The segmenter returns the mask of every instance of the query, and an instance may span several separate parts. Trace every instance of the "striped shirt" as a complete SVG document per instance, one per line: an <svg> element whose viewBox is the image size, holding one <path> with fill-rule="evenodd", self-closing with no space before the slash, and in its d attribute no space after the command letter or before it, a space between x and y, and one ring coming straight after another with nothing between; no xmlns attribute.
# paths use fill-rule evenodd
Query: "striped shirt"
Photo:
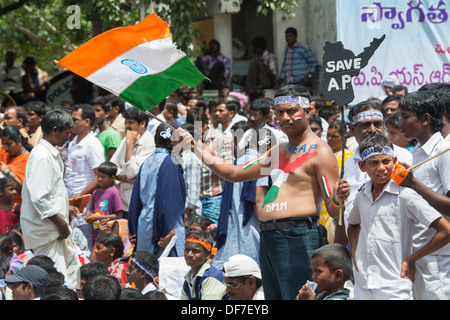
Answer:
<svg viewBox="0 0 450 320"><path fill-rule="evenodd" d="M310 72L314 72L315 68L317 64L317 60L310 49L307 45L295 42L291 48L287 47L285 51L282 67L280 74L280 78L285 79L287 84L292 84L299 83Z"/></svg>
<svg viewBox="0 0 450 320"><path fill-rule="evenodd" d="M201 211L202 205L200 198L201 189L202 167L202 162L194 153L189 150L185 150L181 155L180 163L183 170L183 176L185 181L186 191L186 196L185 209L190 209L196 213L196 214L201 215Z"/></svg>

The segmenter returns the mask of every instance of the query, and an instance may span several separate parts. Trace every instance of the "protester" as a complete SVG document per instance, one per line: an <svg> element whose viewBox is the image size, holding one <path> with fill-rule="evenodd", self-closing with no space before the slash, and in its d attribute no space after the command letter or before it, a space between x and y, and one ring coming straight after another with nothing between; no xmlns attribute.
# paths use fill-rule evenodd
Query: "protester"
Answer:
<svg viewBox="0 0 450 320"><path fill-rule="evenodd" d="M88 279L82 289L84 300L120 300L122 288L117 278L111 275L107 275L99 274Z"/></svg>
<svg viewBox="0 0 450 320"><path fill-rule="evenodd" d="M150 132L146 129L149 121L149 116L144 112L136 108L130 108L123 113L126 132L125 138L123 138L119 146L110 161L117 165L116 185L120 193L124 214L124 218L127 218L129 209L131 195L135 179L143 162L155 152L155 145L154 138Z"/></svg>
<svg viewBox="0 0 450 320"><path fill-rule="evenodd" d="M38 143L42 136L42 131L41 126L42 118L49 109L45 103L40 101L34 101L27 103L23 106L27 113L28 121L26 125L27 131L30 138L30 144L34 147Z"/></svg>
<svg viewBox="0 0 450 320"><path fill-rule="evenodd" d="M280 122L280 127L289 139L289 143L275 146L265 154L246 165L233 166L208 152L197 144L193 145L197 154L202 155L202 160L212 170L230 182L248 181L272 174L273 184L265 196L260 218L261 241L260 258L262 275L265 280L264 292L266 299L294 299L298 291L293 283L305 282L311 272L309 262L310 255L305 252L311 251L323 245L322 229L318 224L318 204L324 199L329 213L334 217L338 217L341 197L348 194L348 186L344 180L339 181L337 160L327 145L309 129L308 120L311 110L309 106L309 94L305 87L291 85L281 88L275 95L276 116ZM188 141L192 139L185 131L180 130L180 135ZM297 241L297 237L311 239L308 243ZM283 236L285 229L290 229L290 237ZM305 251L304 255L297 254ZM326 182L321 185L321 180ZM302 271L298 271L301 265Z"/></svg>
<svg viewBox="0 0 450 320"><path fill-rule="evenodd" d="M67 139L73 124L70 114L57 108L45 114L42 121L43 136L39 143L32 150L27 164L25 178L22 190L22 208L20 220L25 247L32 250L35 255L46 255L54 260L59 269L63 273L70 283L76 282L76 275L79 265L75 246L71 240L69 224L69 209L68 196L63 179L64 165L56 146L62 146Z"/></svg>
<svg viewBox="0 0 450 320"><path fill-rule="evenodd" d="M398 186L391 178L394 166L397 160L395 156L392 143L383 135L378 134L367 137L360 145L360 151L361 159L358 166L371 178L357 194L351 211L348 218L348 233L355 272L355 299L370 300L389 299L408 300L413 299L413 283L417 272L415 265L418 260L432 253L448 244L450 240L450 223L446 220L432 207L412 189ZM413 252L413 240L417 234L411 232L416 224L437 230L435 234L430 240L423 241Z"/></svg>
<svg viewBox="0 0 450 320"><path fill-rule="evenodd" d="M185 276L185 279L181 293L180 300L229 300L229 296L226 292L226 286L224 283L224 277L223 273L209 263L208 260L211 255L214 255L213 240L212 236L208 233L204 231L192 231L186 238L184 253L186 264L191 268Z"/></svg>
<svg viewBox="0 0 450 320"><path fill-rule="evenodd" d="M92 261L82 266L81 266L79 270L80 271L79 282L77 287L76 290L78 297L80 300L84 299L83 292L82 290L87 281L91 278L95 276L100 274L103 275L108 275L110 274L107 266L105 266L102 262L96 261Z"/></svg>
<svg viewBox="0 0 450 320"><path fill-rule="evenodd" d="M159 263L155 255L151 253L142 251L135 251L130 258L127 266L126 275L127 280L130 285L138 290L142 294L155 290L159 290L158 277L159 267Z"/></svg>
<svg viewBox="0 0 450 320"><path fill-rule="evenodd" d="M39 300L40 297L43 291L48 288L51 284L47 273L43 268L34 265L30 265L23 268L13 275L7 275L5 278L5 283L11 286L13 300Z"/></svg>
<svg viewBox="0 0 450 320"><path fill-rule="evenodd" d="M261 273L260 269L256 261L250 257L242 254L237 254L230 257L223 265L224 281L227 287L227 294L230 296L231 300L264 300L264 296Z"/></svg>

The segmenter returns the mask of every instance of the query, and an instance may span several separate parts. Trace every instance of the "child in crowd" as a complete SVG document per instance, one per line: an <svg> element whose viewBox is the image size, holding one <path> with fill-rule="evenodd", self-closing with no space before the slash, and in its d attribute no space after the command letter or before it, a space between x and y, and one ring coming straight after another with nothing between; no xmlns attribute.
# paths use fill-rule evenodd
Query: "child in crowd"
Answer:
<svg viewBox="0 0 450 320"><path fill-rule="evenodd" d="M14 201L18 192L17 185L9 176L5 176L2 178L0 178L0 234L5 234L11 231L12 227L18 223L19 223L20 209L21 206Z"/></svg>
<svg viewBox="0 0 450 320"><path fill-rule="evenodd" d="M123 210L120 193L114 185L115 179L116 179L117 167L114 163L107 161L101 164L97 169L97 180L99 187L93 191L92 195L87 208L88 211L84 217L87 223L92 224L93 228L91 238L92 243L95 243L98 236L98 229L100 221L105 219L112 220L122 219L123 215Z"/></svg>
<svg viewBox="0 0 450 320"><path fill-rule="evenodd" d="M390 139L393 144L406 149L411 152L413 148L418 144L417 140L413 138L406 138L403 134L399 125L399 120L400 122L401 116L400 111L396 111L396 112L387 117L385 122L388 134L388 138Z"/></svg>
<svg viewBox="0 0 450 320"><path fill-rule="evenodd" d="M91 278L97 275L109 275L109 271L107 267L101 262L97 261L93 261L89 263L81 266L80 268L80 272L79 283L76 289L77 294L79 298L80 299L84 299L84 298L82 290L87 281Z"/></svg>
<svg viewBox="0 0 450 320"><path fill-rule="evenodd" d="M229 300L229 296L226 293L226 286L224 283L224 277L223 273L209 263L208 258L215 254L213 246L213 239L211 235L205 231L201 230L193 230L186 238L184 254L186 264L192 269L185 275L185 279L181 293L180 300Z"/></svg>
<svg viewBox="0 0 450 320"><path fill-rule="evenodd" d="M10 267L8 274L15 274L16 272L24 267L24 264L22 260L14 253L13 248L13 241L11 237L7 235L3 234L0 234L0 254L3 255L9 259Z"/></svg>
<svg viewBox="0 0 450 320"><path fill-rule="evenodd" d="M312 271L312 279L317 285L318 290L322 292L317 294L309 288L308 284L305 284L299 291L296 300L347 300L350 296L350 290L345 287L347 282L352 279L352 262L350 254L346 247L340 244L329 244L316 249L312 255L310 263Z"/></svg>
<svg viewBox="0 0 450 320"><path fill-rule="evenodd" d="M108 269L111 275L115 276L121 283L125 287L126 282L127 284L126 273L127 263L121 259L123 256L124 245L121 237L116 233L110 232L112 233L101 234L98 238L94 246L90 257L90 261L93 262L93 261L102 262Z"/></svg>
<svg viewBox="0 0 450 320"><path fill-rule="evenodd" d="M348 218L348 237L354 264L355 290L355 299L361 300L372 299L399 299L403 300L412 299L413 295L413 283L415 275L415 264L417 260L435 251L449 243L450 223L446 220L420 196L411 189L400 186L390 178L397 160L394 154L393 145L385 135L375 134L364 139L360 146L361 159L359 165L361 171L366 173L371 178L360 190L355 197L354 204ZM437 231L433 238L412 254L413 226L418 222Z"/></svg>
<svg viewBox="0 0 450 320"><path fill-rule="evenodd" d="M157 257L153 254L148 252L142 251L137 251L132 254L129 260L126 272L126 277L128 282L132 288L137 288L142 295L150 291L157 290L159 289L158 279L159 265Z"/></svg>

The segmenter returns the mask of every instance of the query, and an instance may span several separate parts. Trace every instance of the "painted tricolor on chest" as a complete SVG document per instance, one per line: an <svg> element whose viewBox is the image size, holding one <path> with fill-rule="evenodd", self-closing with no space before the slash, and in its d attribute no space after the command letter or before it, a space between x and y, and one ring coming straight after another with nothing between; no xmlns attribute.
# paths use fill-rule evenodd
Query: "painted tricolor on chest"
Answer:
<svg viewBox="0 0 450 320"><path fill-rule="evenodd" d="M176 48L172 40L169 25L152 13L136 25L113 29L96 36L73 51L56 63L130 103L141 110L150 110L176 89L183 85L193 87L206 78L199 71L182 51Z"/></svg>

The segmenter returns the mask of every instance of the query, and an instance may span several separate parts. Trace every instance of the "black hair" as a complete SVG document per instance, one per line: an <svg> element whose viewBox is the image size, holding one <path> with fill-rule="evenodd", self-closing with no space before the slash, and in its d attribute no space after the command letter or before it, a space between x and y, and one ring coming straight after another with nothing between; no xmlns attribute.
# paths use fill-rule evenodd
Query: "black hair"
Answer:
<svg viewBox="0 0 450 320"><path fill-rule="evenodd" d="M70 114L66 111L59 109L52 109L45 114L41 123L41 128L44 134L51 134L54 127L56 127L56 130L60 132L64 130L69 129L73 127L73 121Z"/></svg>
<svg viewBox="0 0 450 320"><path fill-rule="evenodd" d="M211 223L211 222L206 216L200 215L194 214L196 215L191 216L189 220L189 227L194 223L198 224L201 228L202 230L206 231L206 229Z"/></svg>
<svg viewBox="0 0 450 320"><path fill-rule="evenodd" d="M394 94L390 95L388 95L382 102L382 106L387 103L393 101L400 101L402 97L398 95Z"/></svg>
<svg viewBox="0 0 450 320"><path fill-rule="evenodd" d="M99 274L88 279L82 289L82 292L85 300L120 300L121 294L121 288L119 280L115 277L111 275L107 275Z"/></svg>
<svg viewBox="0 0 450 320"><path fill-rule="evenodd" d="M127 119L131 119L135 120L139 123L145 122L145 127L147 127L149 120L149 116L147 113L140 110L134 107L126 110L125 111L123 115L124 118Z"/></svg>
<svg viewBox="0 0 450 320"><path fill-rule="evenodd" d="M275 98L281 96L301 96L307 98L308 100L312 99L309 91L306 87L298 85L291 84L289 85L284 86L275 92L274 96Z"/></svg>
<svg viewBox="0 0 450 320"><path fill-rule="evenodd" d="M90 121L90 126L91 128L95 126L95 111L91 104L74 104L72 108L73 111L77 111L77 110L81 109L81 117L84 121L84 119L89 119Z"/></svg>
<svg viewBox="0 0 450 320"><path fill-rule="evenodd" d="M265 98L260 98L253 100L250 104L249 110L258 111L258 110L261 111L262 115L265 116L269 114L270 112L271 104L269 100Z"/></svg>
<svg viewBox="0 0 450 320"><path fill-rule="evenodd" d="M321 129L323 129L321 117L317 114L316 113L312 113L309 118L308 121L309 124L317 123Z"/></svg>
<svg viewBox="0 0 450 320"><path fill-rule="evenodd" d="M311 259L315 258L322 259L325 265L333 272L339 269L343 271L344 282L353 278L352 264L352 260L349 252L347 248L340 244L334 243L336 244L331 244L325 245L315 250L312 255Z"/></svg>
<svg viewBox="0 0 450 320"><path fill-rule="evenodd" d="M66 301L79 300L78 296L75 290L69 288L65 286L62 286L58 287L50 287L44 290L41 295L40 300L61 300Z"/></svg>
<svg viewBox="0 0 450 320"><path fill-rule="evenodd" d="M361 112L369 110L375 110L379 111L383 114L383 118L387 117L386 116L386 112L382 106L377 102L373 100L366 100L356 104L355 106L350 109L348 114L348 118L350 121L350 123L353 123L353 117Z"/></svg>
<svg viewBox="0 0 450 320"><path fill-rule="evenodd" d="M175 100L171 99L167 99L165 104L164 107L168 112L172 112L175 119L178 117L178 108L177 103Z"/></svg>
<svg viewBox="0 0 450 320"><path fill-rule="evenodd" d="M323 106L319 111L319 116L324 119L328 122L328 119L333 116L340 112L339 109L333 106Z"/></svg>
<svg viewBox="0 0 450 320"><path fill-rule="evenodd" d="M132 257L136 257L142 265L148 269L148 270L152 270L155 274L155 276L157 276L159 272L159 264L158 259L153 253L142 251L136 251L132 253ZM154 280L149 274L145 273L146 277L146 279L150 282L154 282L155 278ZM131 261L138 270L144 270L132 261Z"/></svg>
<svg viewBox="0 0 450 320"><path fill-rule="evenodd" d="M364 151L368 149L373 147L376 151L382 151L383 148L386 147L394 148L392 143L387 137L387 136L379 134L380 133L372 133L374 134L370 134L364 138L359 147L360 147L360 154L362 155Z"/></svg>
<svg viewBox="0 0 450 320"><path fill-rule="evenodd" d="M406 86L402 85L395 85L392 90L392 91L395 95L395 92L402 91L404 90L406 95L407 93L408 95L408 88Z"/></svg>
<svg viewBox="0 0 450 320"><path fill-rule="evenodd" d="M20 106L9 106L11 107L7 107L7 109L14 109L16 112L17 119L21 119L23 127L26 127L27 125L28 120L28 116L26 111L24 107Z"/></svg>
<svg viewBox="0 0 450 320"><path fill-rule="evenodd" d="M44 116L45 114L49 109L47 105L44 102L40 101L31 101L24 104L23 107L27 112L29 111L33 111L39 116Z"/></svg>
<svg viewBox="0 0 450 320"><path fill-rule="evenodd" d="M9 184L15 184L15 181L9 176L5 176L1 178L0 179L0 190L4 190Z"/></svg>
<svg viewBox="0 0 450 320"><path fill-rule="evenodd" d="M160 124L159 124L156 130L154 138L155 140L155 146L158 148L164 148L168 150L171 152L173 148L172 138L173 130L167 126L163 123L162 123ZM171 122L167 122L169 125L176 129L178 127L175 123Z"/></svg>
<svg viewBox="0 0 450 320"><path fill-rule="evenodd" d="M31 151L33 147L30 143L29 145L28 139L23 136L18 128L14 126L6 126L1 132L0 136L2 137L6 137L10 139L16 143L20 143L27 151Z"/></svg>
<svg viewBox="0 0 450 320"><path fill-rule="evenodd" d="M240 104L238 100L232 99L228 99L230 100L226 100L225 106L228 111L229 112L233 111L236 114L240 108Z"/></svg>
<svg viewBox="0 0 450 320"><path fill-rule="evenodd" d="M116 175L118 169L116 164L110 161L105 161L98 166L97 171L110 176L111 177Z"/></svg>
<svg viewBox="0 0 450 320"><path fill-rule="evenodd" d="M26 65L36 65L36 61L34 57L29 56L25 58L23 63Z"/></svg>
<svg viewBox="0 0 450 320"><path fill-rule="evenodd" d="M122 238L116 233L106 233L108 234L103 234L98 237L96 241L96 243L98 243L103 244L106 248L107 246L108 250L113 251L112 249L115 249L113 257L113 260L117 259L122 257L124 248L124 246Z"/></svg>
<svg viewBox="0 0 450 320"><path fill-rule="evenodd" d="M100 105L105 112L109 112L110 108L111 108L111 104L109 100L106 96L97 96L90 100L89 103L91 106L98 105Z"/></svg>
<svg viewBox="0 0 450 320"><path fill-rule="evenodd" d="M267 42L265 38L263 37L257 36L259 37L256 37L251 40L251 44L255 47L262 49L262 50L266 50L267 48Z"/></svg>
<svg viewBox="0 0 450 320"><path fill-rule="evenodd" d="M0 234L0 254L2 253L6 255L7 254L13 250L13 246L14 246L12 238L6 234Z"/></svg>
<svg viewBox="0 0 450 320"><path fill-rule="evenodd" d="M153 291L149 291L143 295L144 296L138 299L139 300L168 300L168 299L165 293L161 292L163 291L151 290Z"/></svg>
<svg viewBox="0 0 450 320"><path fill-rule="evenodd" d="M119 113L123 114L125 111L125 101L122 99L118 97L114 97L116 98L112 98L110 102L112 108L113 107L118 106L119 108Z"/></svg>
<svg viewBox="0 0 450 320"><path fill-rule="evenodd" d="M445 116L446 114L447 119L450 119L450 83L438 82L434 83L430 83L423 85L420 89L419 87L418 91L429 91L434 93L435 97L438 101L438 103L442 105L445 111Z"/></svg>
<svg viewBox="0 0 450 320"><path fill-rule="evenodd" d="M387 117L385 121L386 125L390 124L391 125L395 128L398 129L400 129L399 122L401 118L401 116L400 111L397 111Z"/></svg>
<svg viewBox="0 0 450 320"><path fill-rule="evenodd" d="M138 289L132 288L126 287L128 288L123 288L121 291L120 300L136 300L142 297L143 295Z"/></svg>
<svg viewBox="0 0 450 320"><path fill-rule="evenodd" d="M207 124L208 124L208 118L206 114L204 109L198 108L192 108L187 112L186 117L186 123L194 124L196 120L197 121L201 121L202 123L202 125Z"/></svg>
<svg viewBox="0 0 450 320"><path fill-rule="evenodd" d="M0 255L0 279L4 279L6 275L10 269L10 262L8 258L5 255L1 254Z"/></svg>
<svg viewBox="0 0 450 320"><path fill-rule="evenodd" d="M86 281L90 278L96 275L102 274L104 275L108 275L110 274L108 268L101 262L95 261L93 261L80 267L80 278L86 280Z"/></svg>
<svg viewBox="0 0 450 320"><path fill-rule="evenodd" d="M36 255L27 262L27 266L30 265L35 265L40 267L44 269L54 268L55 264L55 262L49 257L45 255Z"/></svg>
<svg viewBox="0 0 450 320"><path fill-rule="evenodd" d="M295 35L296 36L297 36L297 32L296 28L292 27L288 27L285 31L285 35L287 33L291 33Z"/></svg>
<svg viewBox="0 0 450 320"><path fill-rule="evenodd" d="M208 108L210 111L211 112L213 108L217 106L218 105L222 104L226 105L226 100L219 98L212 98L214 99L209 100L208 104Z"/></svg>
<svg viewBox="0 0 450 320"><path fill-rule="evenodd" d="M423 90L410 93L401 99L399 106L399 110L410 111L415 113L418 119L422 120L425 114L429 114L431 120L430 127L433 132L437 132L441 131L444 125L442 119L445 113L446 109L444 104L440 101L438 96L432 91Z"/></svg>

